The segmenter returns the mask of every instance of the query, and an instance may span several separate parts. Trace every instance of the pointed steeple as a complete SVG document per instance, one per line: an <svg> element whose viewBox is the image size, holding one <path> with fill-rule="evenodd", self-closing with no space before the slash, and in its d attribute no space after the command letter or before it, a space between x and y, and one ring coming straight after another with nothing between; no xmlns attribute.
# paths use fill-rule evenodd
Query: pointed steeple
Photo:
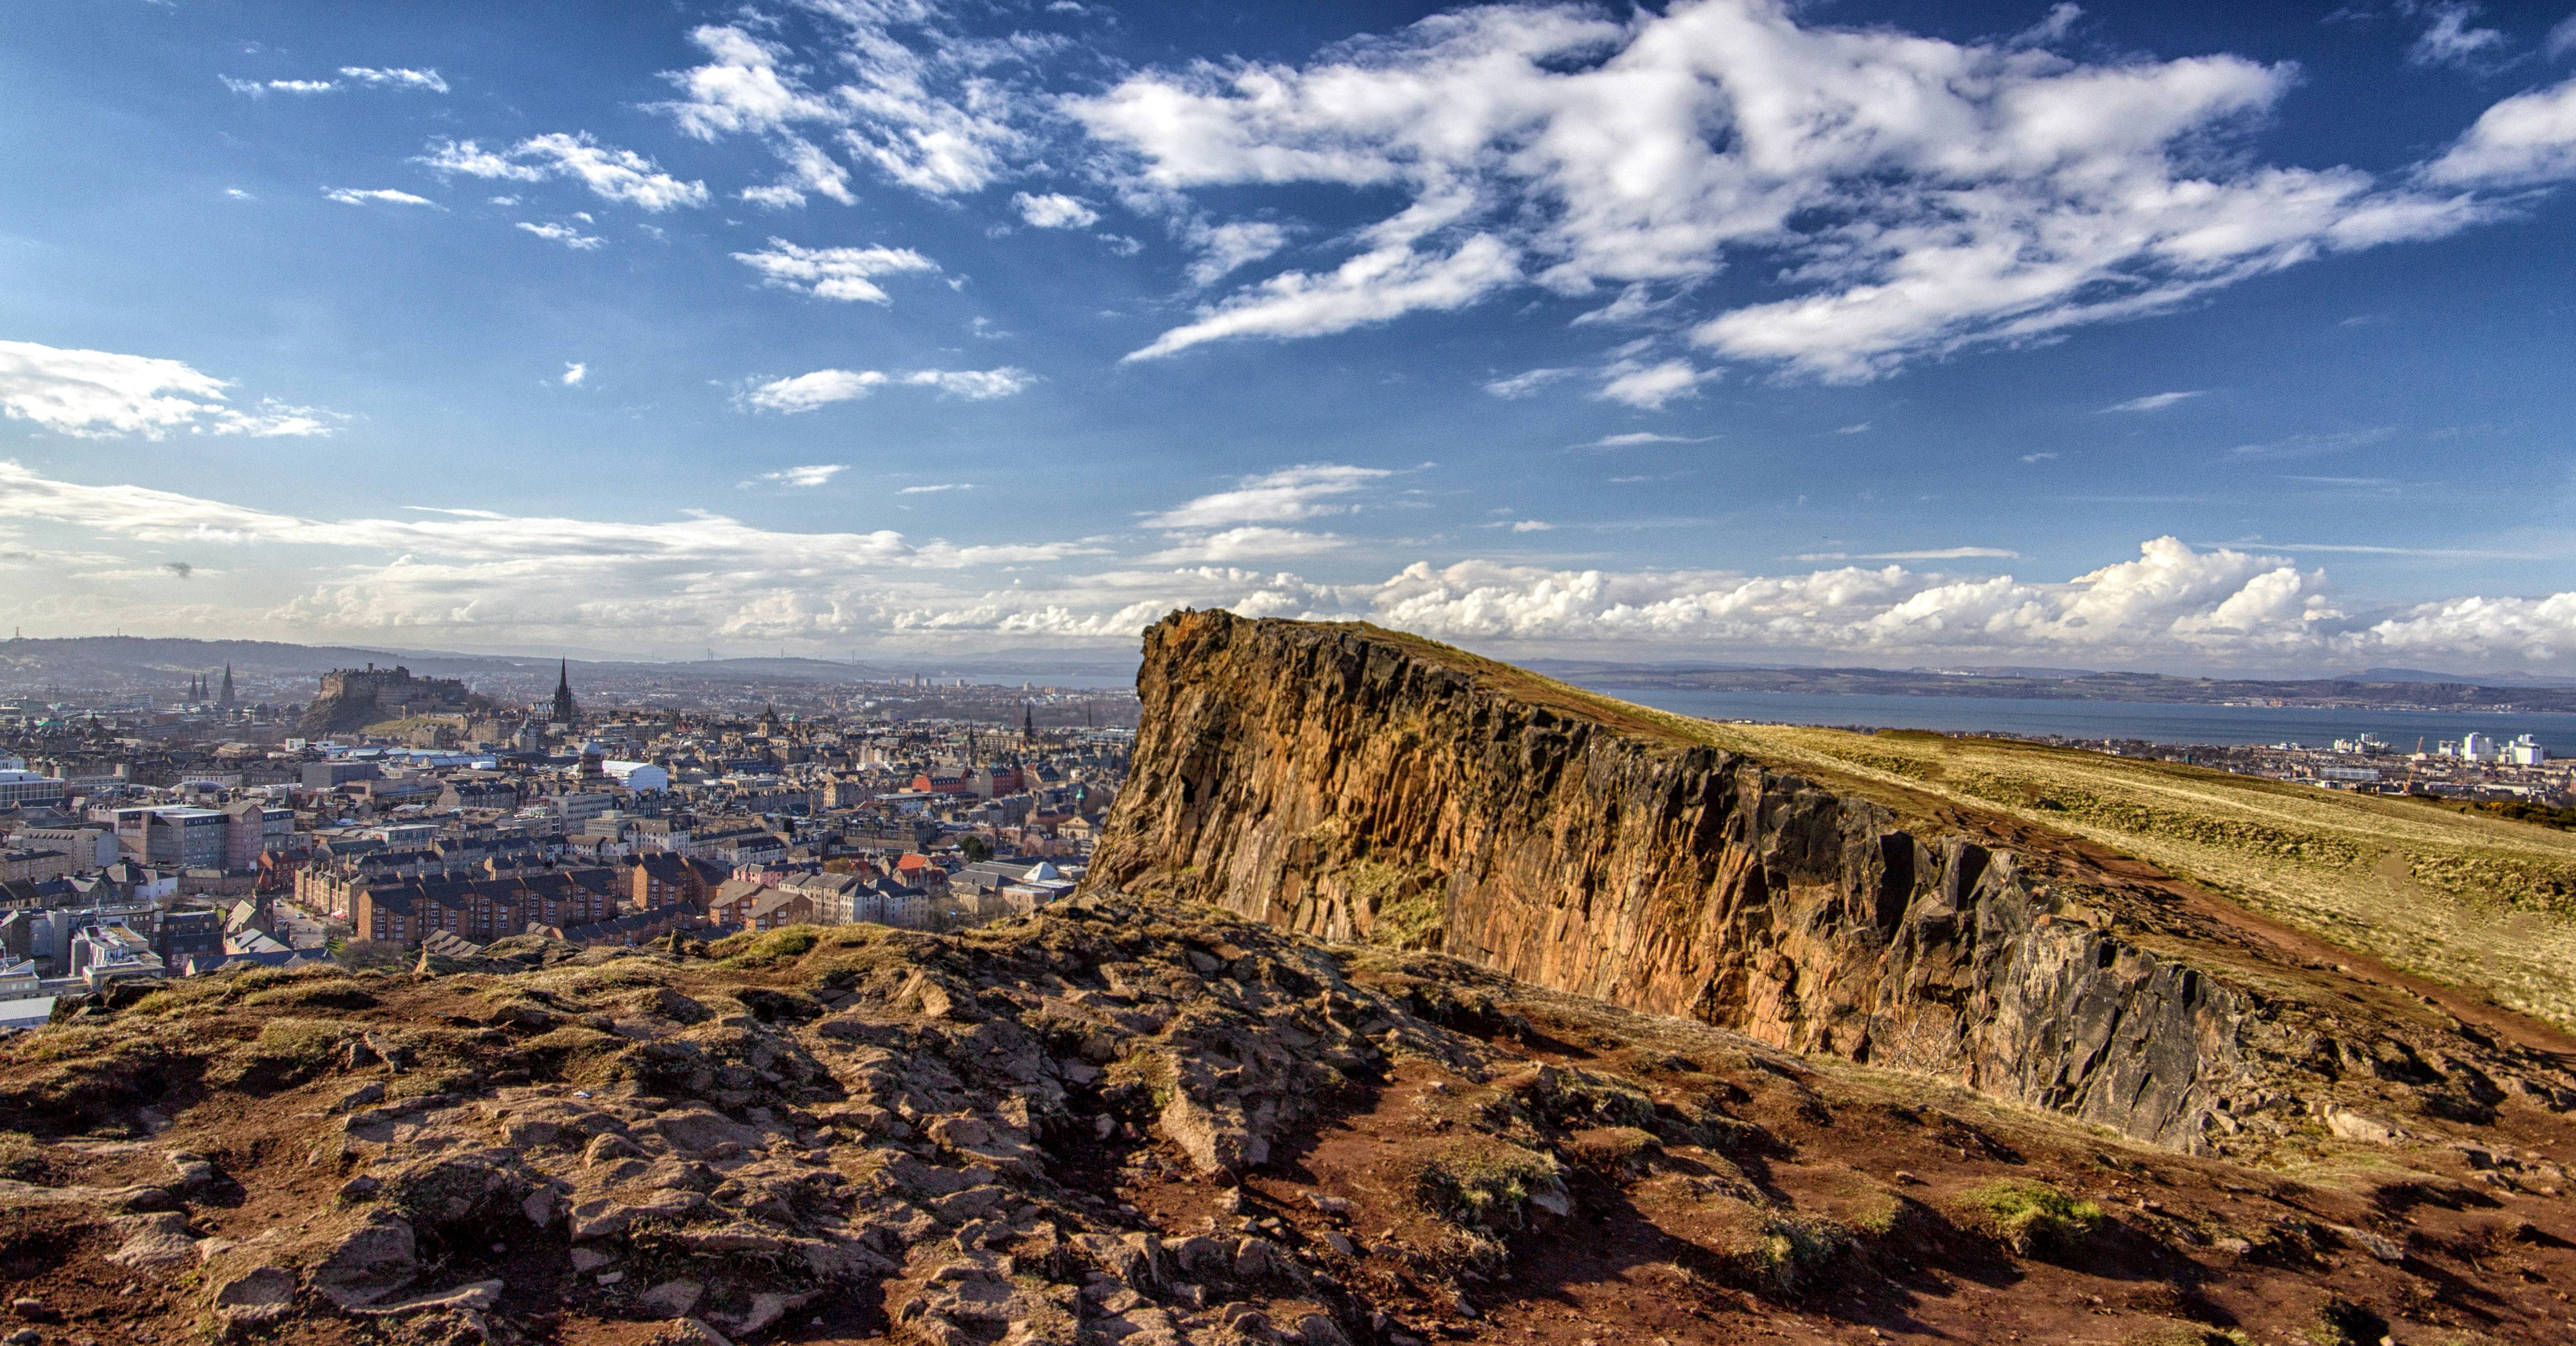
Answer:
<svg viewBox="0 0 2576 1346"><path fill-rule="evenodd" d="M552 720L569 725L576 723L578 718L578 708L569 685L568 672L568 660L563 660L559 667L559 683L553 695Z"/></svg>
<svg viewBox="0 0 2576 1346"><path fill-rule="evenodd" d="M217 702L220 707L230 709L236 705L236 695L231 667L228 660L225 666Z"/></svg>

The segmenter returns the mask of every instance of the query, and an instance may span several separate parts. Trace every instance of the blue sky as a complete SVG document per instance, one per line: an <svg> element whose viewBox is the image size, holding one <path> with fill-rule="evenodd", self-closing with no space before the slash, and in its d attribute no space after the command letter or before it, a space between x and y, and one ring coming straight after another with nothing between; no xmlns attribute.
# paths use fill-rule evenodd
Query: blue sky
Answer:
<svg viewBox="0 0 2576 1346"><path fill-rule="evenodd" d="M462 649L849 653L1121 645L1172 605L1382 620L1505 654L2322 672L2369 665L2576 669L2569 425L2576 424L2576 23L2561 5L1675 4L1665 8L875 3L373 7L99 1L19 13L0 43L0 620L34 634L239 635Z"/></svg>

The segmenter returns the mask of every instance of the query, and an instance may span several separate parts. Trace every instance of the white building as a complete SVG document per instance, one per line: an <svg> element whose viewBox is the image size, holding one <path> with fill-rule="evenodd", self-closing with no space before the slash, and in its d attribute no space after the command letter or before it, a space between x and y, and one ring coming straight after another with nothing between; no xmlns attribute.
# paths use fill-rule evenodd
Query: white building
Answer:
<svg viewBox="0 0 2576 1346"><path fill-rule="evenodd" d="M602 774L627 788L638 791L667 791L670 787L670 777L667 769L650 763L612 759L601 762Z"/></svg>

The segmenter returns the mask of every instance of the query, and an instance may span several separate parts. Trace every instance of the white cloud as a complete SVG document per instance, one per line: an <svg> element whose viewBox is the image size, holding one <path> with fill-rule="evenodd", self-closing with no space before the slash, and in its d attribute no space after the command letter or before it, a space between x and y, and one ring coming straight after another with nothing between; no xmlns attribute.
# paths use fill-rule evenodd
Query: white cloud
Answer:
<svg viewBox="0 0 2576 1346"><path fill-rule="evenodd" d="M572 226L551 222L541 224L523 221L515 223L515 227L548 241L560 243L570 249L584 251L595 250L602 246L604 240L597 236L583 234Z"/></svg>
<svg viewBox="0 0 2576 1346"><path fill-rule="evenodd" d="M567 362L559 381L563 386L572 387L580 386L585 382L588 372L587 363L577 362Z"/></svg>
<svg viewBox="0 0 2576 1346"><path fill-rule="evenodd" d="M231 199L243 201L256 201L260 198L245 190L238 188L226 188L224 194Z"/></svg>
<svg viewBox="0 0 2576 1346"><path fill-rule="evenodd" d="M1353 38L1303 66L1240 61L1140 72L1065 109L1109 150L1128 195L1184 211L1194 191L1318 185L1403 196L1400 213L1354 235L1355 255L1339 269L1289 273L1237 290L1137 353L1145 358L1224 338L1310 336L1469 303L1525 282L1574 298L1620 287L1604 317L1648 314L1733 264L1779 276L1789 296L1698 317L1691 338L1720 357L1832 380L1863 380L1970 346L2047 341L2082 325L2164 312L2225 286L2327 253L2447 234L2503 213L2508 204L2341 168L2272 167L2247 158L2237 141L2260 125L2296 81L2296 69L2223 55L2089 62L2048 50L2056 26L2004 42L1956 43L1895 30L1801 22L1816 10L1769 0L1687 0L1624 20L1588 6L1496 5L1439 14L1390 36ZM2451 173L2470 175L2474 145L2455 153Z"/></svg>
<svg viewBox="0 0 2576 1346"><path fill-rule="evenodd" d="M1193 565L1222 564L1310 557L1338 551L1347 545L1344 540L1331 534L1270 526L1244 525L1186 539L1144 558L1149 563Z"/></svg>
<svg viewBox="0 0 2576 1346"><path fill-rule="evenodd" d="M1529 370L1520 374L1487 382L1482 387L1488 394L1505 399L1518 399L1530 396L1546 386L1575 373L1574 369L1559 367L1543 367Z"/></svg>
<svg viewBox="0 0 2576 1346"><path fill-rule="evenodd" d="M944 394L976 401L990 400L1012 396L1027 389L1037 381L1036 376L1016 367L1006 366L986 371L959 370L955 371L931 370L915 371L902 376L901 381L908 385L934 387Z"/></svg>
<svg viewBox="0 0 2576 1346"><path fill-rule="evenodd" d="M1194 221L1185 232L1185 240L1200 252L1187 271L1193 284L1207 287L1238 268L1270 257L1284 247L1290 235L1286 225L1258 220L1212 225Z"/></svg>
<svg viewBox="0 0 2576 1346"><path fill-rule="evenodd" d="M910 611L959 609L973 602L975 568L1054 565L1101 551L1096 545L1071 542L968 544L912 540L897 532L790 532L764 529L712 512L656 521L517 516L477 509L418 511L426 517L325 519L280 513L128 485L89 485L55 478L0 460L0 517L86 531L113 541L156 547L186 544L200 577L215 571L202 550L258 558L259 565L234 570L255 587L249 608L148 609L169 625L235 631L450 634L488 644L553 643L578 632L614 629L636 641L827 639L842 650L853 633L892 632ZM100 591L124 611L145 612L131 592ZM167 579L148 552L138 569Z"/></svg>
<svg viewBox="0 0 2576 1346"><path fill-rule="evenodd" d="M2205 390L2171 391L2146 395L2109 406L2102 409L2106 413L2141 412L2159 410L2191 398L2202 396Z"/></svg>
<svg viewBox="0 0 2576 1346"><path fill-rule="evenodd" d="M264 97L271 93L281 93L293 95L311 95L335 91L338 86L333 81L274 79L265 81L241 80L228 76L219 76L220 81L232 92L254 98Z"/></svg>
<svg viewBox="0 0 2576 1346"><path fill-rule="evenodd" d="M1690 437L1657 432L1634 431L1611 434L1575 447L1591 449L1611 449L1662 443L1689 444L1712 442L1720 437L1714 435Z"/></svg>
<svg viewBox="0 0 2576 1346"><path fill-rule="evenodd" d="M762 274L765 283L821 298L847 302L891 303L889 295L871 279L880 275L909 272L938 272L937 264L913 249L876 246L807 248L773 237L763 251L733 254L734 258Z"/></svg>
<svg viewBox="0 0 2576 1346"><path fill-rule="evenodd" d="M1836 428L1834 433L1838 435L1856 435L1869 432L1873 426L1870 422L1864 421ZM2068 8L2067 5L2060 8Z"/></svg>
<svg viewBox="0 0 2576 1346"><path fill-rule="evenodd" d="M1660 650L1866 660L1921 658L2296 670L2398 660L2473 668L2576 667L2576 593L2458 597L2377 612L2331 593L2324 574L2260 552L2152 539L2132 557L2061 581L1952 575L1891 562L1761 576L1706 571L1559 569L1478 559L1409 565L1382 580L1331 585L1244 563L1334 551L1339 539L1274 523L1215 523L1134 564L1085 569L1079 562L1106 554L1097 542L918 543L895 531L784 533L708 512L647 521L535 517L444 506L401 518L316 519L129 485L85 485L0 460L0 519L91 534L96 569L167 583L168 548L184 546L191 567L250 587L250 608L165 607L139 589L94 588L82 612L173 627L305 637L375 633L532 645L611 628L638 642L813 641L838 650L872 637L915 651L927 642L1098 641L1115 647L1176 606L1229 607L1241 613L1366 620L1506 652ZM1241 501L1208 517L1295 512L1330 498ZM1006 584L972 578L977 567L1014 567Z"/></svg>
<svg viewBox="0 0 2576 1346"><path fill-rule="evenodd" d="M2019 559L2020 553L2007 549L1972 546L1950 548L1867 553L1823 552L1801 554L1792 559L1804 562L1890 560L1934 560L1990 558L2003 559Z"/></svg>
<svg viewBox="0 0 2576 1346"><path fill-rule="evenodd" d="M436 202L414 194L394 189L357 189L339 188L325 190L326 199L346 204L359 205L374 203L428 206L441 209Z"/></svg>
<svg viewBox="0 0 2576 1346"><path fill-rule="evenodd" d="M1097 223L1100 218L1099 213L1075 197L1054 193L1039 195L1019 191L1012 198L1012 204L1026 223L1033 227L1046 229L1087 228Z"/></svg>
<svg viewBox="0 0 2576 1346"><path fill-rule="evenodd" d="M1649 366L1633 361L1618 361L1603 372L1608 376L1597 397L1648 410L1661 410L1672 400L1697 396L1696 384L1714 376L1712 371L1700 371L1687 360L1673 359Z"/></svg>
<svg viewBox="0 0 2576 1346"><path fill-rule="evenodd" d="M920 370L894 375L872 370L824 369L760 384L742 399L751 409L796 414L839 402L859 399L888 384L933 388L944 394L978 402L1012 396L1035 384L1037 377L1025 370L1006 366L990 370Z"/></svg>
<svg viewBox="0 0 2576 1346"><path fill-rule="evenodd" d="M2435 186L2512 188L2576 179L2576 78L2550 87L2512 96L2490 107L2445 153L2425 167L2421 176Z"/></svg>
<svg viewBox="0 0 2576 1346"><path fill-rule="evenodd" d="M2380 426L2348 431L2302 433L2272 441L2241 444L2228 450L2232 457L2249 460L2291 459L2326 455L2381 442L2396 435L2395 427Z"/></svg>
<svg viewBox="0 0 2576 1346"><path fill-rule="evenodd" d="M904 495L929 494L971 490L975 487L970 483L936 483L900 488L895 494Z"/></svg>
<svg viewBox="0 0 2576 1346"><path fill-rule="evenodd" d="M769 486L796 489L810 489L826 485L837 475L847 470L847 464L818 464L799 466L758 474L753 478L737 484L746 489L761 486Z"/></svg>
<svg viewBox="0 0 2576 1346"><path fill-rule="evenodd" d="M1371 483L1392 475L1388 470L1326 463L1301 465L1245 478L1233 489L1200 496L1170 510L1148 516L1144 521L1147 527L1170 530L1211 529L1240 524L1277 524L1348 512L1344 498L1357 493Z"/></svg>
<svg viewBox="0 0 2576 1346"><path fill-rule="evenodd" d="M2576 14L2572 14L2567 18L2562 20L2549 31L2543 43L2544 56L2554 60L2576 49Z"/></svg>
<svg viewBox="0 0 2576 1346"><path fill-rule="evenodd" d="M1556 525L1540 520L1534 519L1513 520L1509 525L1510 530L1517 533L1552 531Z"/></svg>
<svg viewBox="0 0 2576 1346"><path fill-rule="evenodd" d="M1407 312L1461 308L1518 277L1517 260L1511 248L1489 234L1469 236L1446 256L1422 255L1405 243L1394 243L1354 257L1330 273L1285 272L1202 311L1196 321L1163 333L1155 341L1125 357L1129 361L1159 358L1203 343L1241 336L1295 337L1317 335L1390 320Z"/></svg>
<svg viewBox="0 0 2576 1346"><path fill-rule="evenodd" d="M662 172L652 160L628 150L600 145L588 132L571 134L553 133L527 138L505 152L486 151L474 141L435 140L417 161L443 176L460 173L481 178L532 182L552 178L576 179L601 199L632 204L652 213L706 204L710 196L702 182L681 180Z"/></svg>
<svg viewBox="0 0 2576 1346"><path fill-rule="evenodd" d="M699 66L665 74L684 96L657 106L689 134L709 141L736 134L761 136L791 165L791 182L766 191L768 204L791 204L799 186L850 200L845 191L819 185L844 183L846 169L796 129L809 126L836 142L850 158L911 189L938 197L978 191L994 181L1027 138L1011 123L1031 110L994 71L1027 49L1024 40L970 41L945 30L937 7L919 0L855 0L806 6L831 31L816 56L843 81L821 89L808 82L810 67L788 46L730 25L701 26L690 37L709 58Z"/></svg>
<svg viewBox="0 0 2576 1346"><path fill-rule="evenodd" d="M814 410L825 405L863 398L887 381L887 376L880 371L854 371L839 369L823 369L762 384L746 396L747 403L754 408L792 414Z"/></svg>
<svg viewBox="0 0 2576 1346"><path fill-rule="evenodd" d="M2258 659L2352 647L2344 615L2321 593L2322 574L2297 571L2282 560L2228 550L2197 551L2167 537L2144 544L2138 557L2055 584L2022 582L2010 576L1960 580L1889 565L1874 570L1847 566L1798 576L1744 578L1683 573L1566 572L1472 562L1441 569L1418 563L1365 597L1375 618L1434 636L1556 640L1692 641L1744 648L1871 654L1889 652L2089 653L2094 657L2172 658L2217 653Z"/></svg>
<svg viewBox="0 0 2576 1346"><path fill-rule="evenodd" d="M443 140L432 140L425 155L417 156L413 160L442 175L460 173L479 178L536 182L547 177L543 169L515 161L506 154L485 150L474 140Z"/></svg>
<svg viewBox="0 0 2576 1346"><path fill-rule="evenodd" d="M2481 6L2464 0L2430 5L2433 21L2408 49L2408 61L2416 65L2474 67L2481 57L2508 44L2507 37L2494 28L2473 28L2468 25L2479 15Z"/></svg>
<svg viewBox="0 0 2576 1346"><path fill-rule="evenodd" d="M371 86L423 90L443 94L449 92L449 86L436 69L351 67L339 69L340 76Z"/></svg>
<svg viewBox="0 0 2576 1346"><path fill-rule="evenodd" d="M83 439L135 435L158 440L173 430L259 437L299 437L331 434L337 414L265 400L248 411L227 404L225 390L232 385L179 361L92 350L56 348L29 342L0 341L0 414Z"/></svg>

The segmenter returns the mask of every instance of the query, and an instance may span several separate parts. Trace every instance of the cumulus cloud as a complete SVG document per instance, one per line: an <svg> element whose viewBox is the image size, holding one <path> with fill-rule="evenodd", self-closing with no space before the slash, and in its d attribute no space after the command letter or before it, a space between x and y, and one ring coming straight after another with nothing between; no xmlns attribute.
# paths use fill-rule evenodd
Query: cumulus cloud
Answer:
<svg viewBox="0 0 2576 1346"><path fill-rule="evenodd" d="M710 195L702 182L681 180L665 173L651 159L627 150L601 145L588 132L546 134L528 138L505 151L488 151L472 140L434 140L416 161L443 176L458 174L488 179L533 182L555 177L576 180L603 200L632 204L651 213L706 204Z"/></svg>
<svg viewBox="0 0 2576 1346"><path fill-rule="evenodd" d="M792 414L809 411L834 403L862 398L887 381L887 376L879 371L854 371L839 369L823 369L762 384L747 394L746 401L752 408Z"/></svg>
<svg viewBox="0 0 2576 1346"><path fill-rule="evenodd" d="M847 470L847 464L818 464L798 466L759 474L738 484L738 488L747 489L763 486L803 489L817 488L826 484L839 474Z"/></svg>
<svg viewBox="0 0 2576 1346"><path fill-rule="evenodd" d="M2576 176L2576 78L2552 86L2507 98L2486 110L2468 131L2423 169L2421 177L2434 186L2513 188L2565 181Z"/></svg>
<svg viewBox="0 0 2576 1346"><path fill-rule="evenodd" d="M1560 569L1479 559L1409 565L1382 579L1330 584L1255 564L1335 551L1339 539L1293 526L1293 519L1344 504L1345 496L1301 494L1333 480L1329 464L1248 479L1231 502L1203 496L1190 520L1207 521L1134 563L1098 565L1098 542L917 543L894 531L784 533L707 512L654 521L528 517L476 509L414 510L421 517L318 519L135 486L73 483L0 459L0 519L87 532L111 546L214 548L260 561L230 571L276 586L259 608L188 618L235 631L472 633L485 640L549 640L605 626L675 643L723 638L1004 642L1024 638L1124 642L1175 606L1222 606L1250 614L1365 620L1503 651L1636 648L1859 659L1950 658L2263 669L2402 660L2468 667L2576 667L2576 592L2454 598L2380 609L2333 593L2324 573L2260 551L2151 539L2132 556L2058 582L2007 574L1963 575L1876 559L1772 576L1684 570ZM977 567L1014 567L1004 585L975 579ZM162 560L149 554L102 563L147 571ZM1978 554L2003 548L1938 549L1920 559Z"/></svg>
<svg viewBox="0 0 2576 1346"><path fill-rule="evenodd" d="M871 278L902 272L938 272L938 264L913 249L876 246L807 248L773 237L762 251L732 254L734 258L760 273L765 284L835 301L890 304L890 296Z"/></svg>
<svg viewBox="0 0 2576 1346"><path fill-rule="evenodd" d="M0 414L82 439L129 435L158 440L173 430L259 437L328 436L342 418L333 412L264 400L248 411L228 404L226 390L233 385L176 360L91 350L57 348L29 342L0 341Z"/></svg>
<svg viewBox="0 0 2576 1346"><path fill-rule="evenodd" d="M544 240L561 244L570 249L582 251L596 250L603 245L604 240L598 236L584 234L572 226L554 222L538 223L520 221L513 226Z"/></svg>
<svg viewBox="0 0 2576 1346"><path fill-rule="evenodd" d="M2298 571L2285 560L2224 549L2198 551L2166 537L2144 544L2139 556L2054 585L2009 577L1957 578L1890 565L1872 569L1851 566L1780 578L1562 571L1471 562L1438 569L1417 563L1365 597L1377 618L1429 634L1458 639L1695 641L1738 648L1844 652L2094 652L2096 657L2170 658L2215 652L2260 657L2350 645L2343 614L2322 591L2322 574ZM1981 556L2000 549L1963 549Z"/></svg>
<svg viewBox="0 0 2576 1346"><path fill-rule="evenodd" d="M1024 221L1033 227L1046 229L1087 228L1097 223L1100 218L1099 213L1077 198L1059 193L1039 194L1020 192L1013 195L1012 204Z"/></svg>
<svg viewBox="0 0 2576 1346"><path fill-rule="evenodd" d="M1352 235L1354 255L1336 269L1288 272L1242 287L1135 353L1148 359L1220 339L1306 337L1473 302L1528 283L1574 298L1618 287L1596 321L1637 321L1732 265L1755 264L1792 287L1789 297L1696 316L1690 338L1719 357L1831 380L1863 380L1966 347L2048 340L2082 325L2164 312L2225 286L2327 253L2450 234L2511 207L2437 182L2563 177L2556 136L2505 118L2426 179L2382 182L2357 169L2266 166L2234 142L2262 123L2297 79L2295 68L2224 55L2090 62L2050 50L2068 31L2053 21L2006 41L1958 43L1881 27L1836 27L1780 0L1689 0L1623 19L1589 6L1495 5L1438 14L1392 35L1347 40L1305 64L1237 61L1141 71L1064 107L1114 158L1122 189L1137 199L1186 203L1194 192L1317 185L1403 197L1399 213ZM2446 42L2484 45L2483 30L2454 26Z"/></svg>
<svg viewBox="0 0 2576 1346"><path fill-rule="evenodd" d="M2203 395L2203 390L2171 391L2147 395L2125 401L2103 408L2104 413L2146 412L2163 409L2188 399Z"/></svg>
<svg viewBox="0 0 2576 1346"><path fill-rule="evenodd" d="M744 395L743 401L750 409L791 414L815 410L828 404L865 398L877 388L891 384L935 389L942 394L977 401L993 400L1021 393L1038 381L1035 375L1015 367L1006 366L990 370L922 370L893 375L873 370L824 369L760 384Z"/></svg>
<svg viewBox="0 0 2576 1346"><path fill-rule="evenodd" d="M359 189L337 188L324 190L326 198L343 204L360 205L374 203L425 206L441 209L436 202L414 194L394 189Z"/></svg>
<svg viewBox="0 0 2576 1346"><path fill-rule="evenodd" d="M580 362L567 362L559 381L563 386L576 387L584 383L588 373L587 364Z"/></svg>
<svg viewBox="0 0 2576 1346"><path fill-rule="evenodd" d="M1211 529L1240 524L1278 524L1349 512L1348 497L1393 474L1388 470L1329 463L1300 465L1244 478L1232 489L1200 496L1174 508L1145 517L1147 527L1170 530Z"/></svg>

